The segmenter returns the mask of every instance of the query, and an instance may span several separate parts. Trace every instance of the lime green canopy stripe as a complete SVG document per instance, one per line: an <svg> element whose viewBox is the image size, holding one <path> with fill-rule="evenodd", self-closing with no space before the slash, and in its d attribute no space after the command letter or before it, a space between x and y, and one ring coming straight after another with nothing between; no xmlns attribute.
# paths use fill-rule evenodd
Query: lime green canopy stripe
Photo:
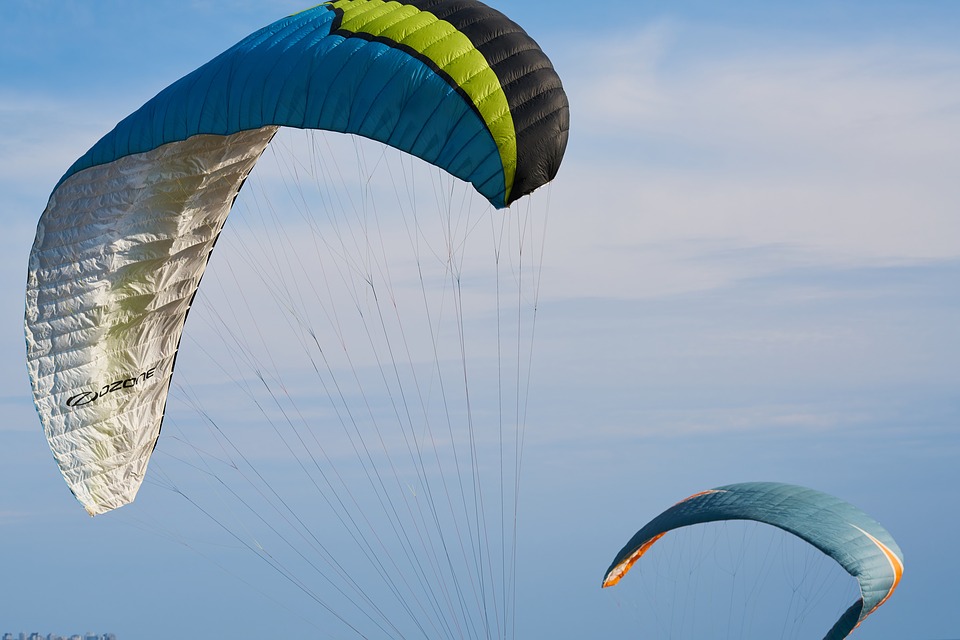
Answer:
<svg viewBox="0 0 960 640"><path fill-rule="evenodd" d="M339 30L389 40L418 53L450 77L470 99L485 122L498 147L504 172L506 198L509 202L517 163L517 144L515 128L508 101L499 79L484 56L466 36L451 24L413 6L385 0L370 0L361 3L350 0L336 0L325 4L343 12Z"/></svg>

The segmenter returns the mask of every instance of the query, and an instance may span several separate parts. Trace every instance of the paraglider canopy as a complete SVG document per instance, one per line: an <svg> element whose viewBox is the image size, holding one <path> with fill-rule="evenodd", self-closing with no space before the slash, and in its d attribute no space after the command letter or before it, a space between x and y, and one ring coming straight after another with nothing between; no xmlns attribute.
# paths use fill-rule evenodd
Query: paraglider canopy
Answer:
<svg viewBox="0 0 960 640"><path fill-rule="evenodd" d="M697 493L671 507L642 527L616 556L604 576L603 587L616 585L637 561L661 538L672 530L697 524L734 520L749 520L778 527L808 542L838 562L847 572L858 580L862 596L837 621L823 640L839 640L845 637L889 598L897 587L903 571L903 554L887 530L857 507L835 497L815 490L793 485L768 482L755 482L728 485Z"/></svg>
<svg viewBox="0 0 960 640"><path fill-rule="evenodd" d="M92 516L133 501L157 440L184 322L216 240L242 184L280 126L347 132L374 139L423 159L470 183L495 207L502 208L555 177L567 141L568 105L558 76L538 45L515 22L475 0L337 0L294 14L256 32L167 88L115 127L72 165L57 185L40 220L30 260L26 296L27 361L36 407L52 450L71 490Z"/></svg>

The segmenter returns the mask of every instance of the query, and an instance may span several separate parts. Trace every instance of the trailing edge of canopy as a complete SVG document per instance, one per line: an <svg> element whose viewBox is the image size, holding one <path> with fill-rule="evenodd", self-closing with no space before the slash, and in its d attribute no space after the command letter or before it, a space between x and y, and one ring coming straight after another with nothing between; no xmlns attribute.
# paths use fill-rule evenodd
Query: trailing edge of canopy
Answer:
<svg viewBox="0 0 960 640"><path fill-rule="evenodd" d="M858 580L861 596L834 625L823 640L841 640L890 597L898 584L903 572L903 555L898 545L884 527L853 505L824 493L802 487L779 483L758 482L728 485L695 494L666 510L639 530L617 555L605 575L603 587L615 585L656 541L671 530L696 524L730 520L750 520L778 527L804 540L838 562L844 569Z"/></svg>
<svg viewBox="0 0 960 640"><path fill-rule="evenodd" d="M469 182L496 207L504 207L555 177L567 142L568 104L559 79L544 53L521 28L501 14L475 0L335 0L284 18L253 34L165 90L120 123L67 171L60 183L77 172L200 134L228 135L272 125L353 133L389 144L417 156Z"/></svg>

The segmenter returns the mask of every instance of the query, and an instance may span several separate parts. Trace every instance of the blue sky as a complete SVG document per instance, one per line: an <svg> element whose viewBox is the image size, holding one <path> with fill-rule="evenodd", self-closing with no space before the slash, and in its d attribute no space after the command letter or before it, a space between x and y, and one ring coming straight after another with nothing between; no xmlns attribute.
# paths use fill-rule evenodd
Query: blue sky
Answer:
<svg viewBox="0 0 960 640"><path fill-rule="evenodd" d="M586 638L635 630L629 594L597 588L609 560L638 527L674 501L701 489L739 481L772 480L807 485L848 499L885 524L906 553L905 579L895 596L854 634L854 638L940 640L960 637L960 625L949 616L960 560L956 545L960 443L960 227L957 141L960 137L960 6L939 2L787 3L553 2L549 12L530 0L496 5L534 35L554 61L570 96L572 119L569 149L551 196L526 445L520 544L518 637ZM267 598L236 576L269 585L270 576L236 548L191 544L209 533L177 496L148 485L134 506L91 520L72 499L50 456L31 403L23 356L22 306L27 258L38 217L53 186L68 166L114 124L166 86L252 31L303 6L288 2L182 2L17 2L5 4L0 29L0 182L5 232L0 238L0 404L0 527L2 531L0 631L112 631L122 638L166 638L184 629L236 637L316 631L314 612L280 586Z"/></svg>

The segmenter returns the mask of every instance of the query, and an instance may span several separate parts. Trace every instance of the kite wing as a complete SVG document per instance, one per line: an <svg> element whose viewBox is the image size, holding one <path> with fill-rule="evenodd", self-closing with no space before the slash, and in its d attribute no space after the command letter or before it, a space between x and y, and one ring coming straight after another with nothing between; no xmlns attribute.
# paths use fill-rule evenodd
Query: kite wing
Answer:
<svg viewBox="0 0 960 640"><path fill-rule="evenodd" d="M500 209L555 177L567 141L568 105L561 83L545 54L519 26L476 0L336 0L283 19L259 31L170 86L116 126L71 167L56 186L41 217L29 261L25 319L28 370L40 419L55 457L73 493L92 516L133 501L157 440L184 322L216 240L243 182L280 126L353 133L385 143L423 159L468 182Z"/></svg>
<svg viewBox="0 0 960 640"><path fill-rule="evenodd" d="M617 555L604 576L603 587L614 586L650 548L658 540L671 530L697 524L733 520L749 520L771 525L793 534L814 546L837 562L859 582L861 597L841 617L823 640L841 640L889 598L895 590L903 572L903 554L887 530L869 516L851 504L822 492L787 484L759 482L728 485L695 494L666 510L639 530Z"/></svg>

